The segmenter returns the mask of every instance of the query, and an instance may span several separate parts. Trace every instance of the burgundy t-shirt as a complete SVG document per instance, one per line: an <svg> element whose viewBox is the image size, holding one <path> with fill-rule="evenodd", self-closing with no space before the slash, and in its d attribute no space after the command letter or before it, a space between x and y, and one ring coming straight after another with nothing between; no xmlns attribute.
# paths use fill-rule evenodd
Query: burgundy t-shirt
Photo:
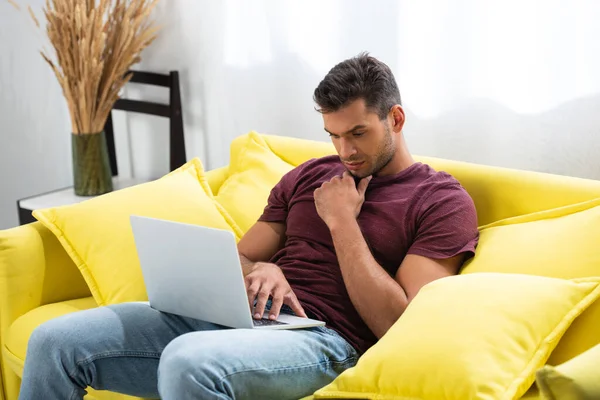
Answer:
<svg viewBox="0 0 600 400"><path fill-rule="evenodd" d="M365 200L358 218L358 223L375 259L391 276L395 275L406 254L413 254L434 258L447 258L466 252L469 257L473 255L478 238L476 211L472 199L456 179L444 172L437 172L426 164L416 163L397 174L372 178L366 191ZM376 342L377 338L363 321L353 305L345 286L329 229L319 216L315 207L313 193L322 183L342 174L345 170L337 155L309 160L286 174L272 190L260 221L286 223L286 237L285 246L269 260L281 268L292 289L306 312L323 321L342 336L361 354Z"/></svg>

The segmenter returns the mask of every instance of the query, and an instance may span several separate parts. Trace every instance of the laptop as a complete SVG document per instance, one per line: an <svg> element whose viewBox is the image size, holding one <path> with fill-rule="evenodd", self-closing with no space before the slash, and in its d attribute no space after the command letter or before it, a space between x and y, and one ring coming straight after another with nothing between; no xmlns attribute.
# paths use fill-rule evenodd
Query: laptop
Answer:
<svg viewBox="0 0 600 400"><path fill-rule="evenodd" d="M280 313L278 320L269 320L266 311L261 320L252 318L235 238L231 231L140 216L132 215L130 219L136 247L150 306L160 311L206 321L232 328L261 329L296 329L326 325L321 321Z"/></svg>

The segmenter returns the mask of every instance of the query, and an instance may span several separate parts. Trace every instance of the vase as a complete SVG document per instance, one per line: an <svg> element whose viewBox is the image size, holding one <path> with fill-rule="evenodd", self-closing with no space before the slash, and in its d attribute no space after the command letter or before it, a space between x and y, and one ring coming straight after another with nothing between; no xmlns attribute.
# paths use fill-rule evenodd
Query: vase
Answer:
<svg viewBox="0 0 600 400"><path fill-rule="evenodd" d="M103 132L88 134L72 133L72 155L74 186L75 194L79 196L95 196L107 193L113 191L112 175L109 160L106 139L104 131Z"/></svg>

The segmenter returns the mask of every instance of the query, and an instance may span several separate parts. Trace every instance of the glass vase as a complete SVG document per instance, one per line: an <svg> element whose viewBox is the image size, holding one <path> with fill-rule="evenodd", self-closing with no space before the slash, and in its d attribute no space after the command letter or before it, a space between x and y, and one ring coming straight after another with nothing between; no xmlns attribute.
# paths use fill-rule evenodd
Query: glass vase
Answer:
<svg viewBox="0 0 600 400"><path fill-rule="evenodd" d="M113 191L112 175L109 160L106 139L104 131L103 132L88 134L72 134L72 155L74 186L75 194L79 196L95 196L104 194Z"/></svg>

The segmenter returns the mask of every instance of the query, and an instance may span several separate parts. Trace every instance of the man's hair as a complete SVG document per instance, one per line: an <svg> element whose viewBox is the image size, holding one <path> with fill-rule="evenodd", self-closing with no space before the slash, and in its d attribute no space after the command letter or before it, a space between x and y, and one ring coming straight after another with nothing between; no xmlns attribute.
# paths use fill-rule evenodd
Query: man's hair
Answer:
<svg viewBox="0 0 600 400"><path fill-rule="evenodd" d="M318 106L317 110L322 113L335 112L352 102L359 99L364 99L367 107L378 114L380 119L384 119L393 105L401 103L400 93L392 71L387 65L366 53L362 53L354 57L343 61L331 69L314 91L314 100Z"/></svg>

